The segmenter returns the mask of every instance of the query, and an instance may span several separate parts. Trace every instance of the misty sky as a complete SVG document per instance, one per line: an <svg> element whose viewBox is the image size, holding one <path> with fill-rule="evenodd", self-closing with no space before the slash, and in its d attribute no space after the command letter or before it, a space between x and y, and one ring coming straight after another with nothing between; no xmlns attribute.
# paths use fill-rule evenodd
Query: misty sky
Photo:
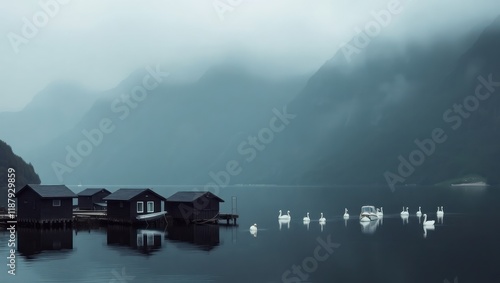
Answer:
<svg viewBox="0 0 500 283"><path fill-rule="evenodd" d="M149 65L161 64L163 70L170 72L172 80L195 80L211 65L222 62L236 62L245 65L264 76L274 77L312 73L335 54L342 42L348 41L356 35L355 28L362 27L373 18L370 12L385 9L391 0L330 0L281 0L277 1L267 0L184 0L180 1L160 0L134 1L112 0L73 0L66 4L59 4L59 9L27 42L18 45L18 54L14 51L9 34L22 36L23 18L27 18L32 24L34 15L43 11L39 4L53 0L19 1L0 0L0 33L2 37L0 44L0 84L2 85L0 111L19 110L27 104L37 92L53 81L68 80L79 83L92 90L104 90L113 87L134 70ZM498 0L471 1L412 1L400 0L402 10L379 35L400 44L410 39L425 42L440 37L454 35L472 26L485 26L499 14ZM214 3L235 3L242 2L223 14L222 21L214 7Z"/></svg>

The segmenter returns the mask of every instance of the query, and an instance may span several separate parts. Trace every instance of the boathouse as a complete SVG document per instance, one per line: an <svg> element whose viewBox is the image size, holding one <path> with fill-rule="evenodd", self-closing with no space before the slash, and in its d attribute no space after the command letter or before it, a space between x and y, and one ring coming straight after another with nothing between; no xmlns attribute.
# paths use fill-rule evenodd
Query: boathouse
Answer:
<svg viewBox="0 0 500 283"><path fill-rule="evenodd" d="M182 191L176 193L167 199L166 204L166 208L170 216L175 220L184 220L187 222L196 222L213 220L217 222L219 214L220 202L224 202L224 200L215 195L210 192L188 191Z"/></svg>
<svg viewBox="0 0 500 283"><path fill-rule="evenodd" d="M147 188L141 188L139 189L120 189L113 193L103 198L103 199L107 204L107 213L108 221L123 223L133 223L138 221L136 217L143 215L158 213L164 211L164 202L166 199L162 196Z"/></svg>
<svg viewBox="0 0 500 283"><path fill-rule="evenodd" d="M106 210L106 202L102 199L112 193L106 189L102 188L87 188L78 194L78 210Z"/></svg>
<svg viewBox="0 0 500 283"><path fill-rule="evenodd" d="M1 187L0 190L0 213L4 213L7 212L8 200L8 189L6 186L5 188Z"/></svg>
<svg viewBox="0 0 500 283"><path fill-rule="evenodd" d="M77 198L76 194L64 185L43 185L27 184L16 193L17 203L17 221L20 222L42 224L65 224L72 221L73 214L73 198Z"/></svg>

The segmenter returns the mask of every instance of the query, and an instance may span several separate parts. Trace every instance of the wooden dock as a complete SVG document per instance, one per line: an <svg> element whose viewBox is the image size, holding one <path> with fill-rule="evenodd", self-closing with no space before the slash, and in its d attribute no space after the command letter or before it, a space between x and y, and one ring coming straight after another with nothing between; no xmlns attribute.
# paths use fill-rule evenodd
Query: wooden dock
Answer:
<svg viewBox="0 0 500 283"><path fill-rule="evenodd" d="M83 224L92 222L97 223L106 223L110 222L107 216L106 211L80 210L73 210L73 221L76 225L77 223ZM238 214L224 213L219 213L216 218L204 221L202 223L210 222L215 224L232 225L237 225ZM8 214L0 214L0 226L5 226L10 219ZM169 222L174 220L167 214L166 216ZM45 224L45 221L43 221L39 224ZM218 223L222 221L224 223Z"/></svg>
<svg viewBox="0 0 500 283"><path fill-rule="evenodd" d="M237 218L239 218L239 215L237 214L219 214L218 216L218 220L226 220L226 224L229 225L231 220L233 223L231 224L236 225L237 225Z"/></svg>

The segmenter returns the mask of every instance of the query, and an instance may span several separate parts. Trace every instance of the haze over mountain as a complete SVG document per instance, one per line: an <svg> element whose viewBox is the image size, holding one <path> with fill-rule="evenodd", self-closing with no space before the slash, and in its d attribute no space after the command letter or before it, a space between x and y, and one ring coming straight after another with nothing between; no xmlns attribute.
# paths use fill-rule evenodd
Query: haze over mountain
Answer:
<svg viewBox="0 0 500 283"><path fill-rule="evenodd" d="M496 50L500 49L500 16L483 32L467 39L474 39L467 44L460 44L442 41L425 48L410 45L404 50L390 49L391 44L375 41L350 63L346 64L344 54L340 51L311 78L299 97L290 104L290 111L303 118L292 123L277 147L279 152L255 163L254 176L262 176L265 181L274 183L294 175L294 184L387 184L386 173L390 172L399 175L400 155L408 161L411 153L419 148L415 142L431 138L434 129L441 128L448 137L444 143L436 145L435 149L425 156L422 164L407 169L408 175L400 178L396 185L413 184L432 184L469 175L486 178L490 183L498 183L499 179L495 171L496 159L500 153L498 147L500 98L494 93L484 101L478 99L478 106L467 106L469 117L455 113L454 104L463 105L466 97L475 95L476 86L484 83L478 80L478 76L485 78L492 76L494 81L500 81L500 57ZM274 176L267 175L259 168L280 156L283 164Z"/></svg>
<svg viewBox="0 0 500 283"><path fill-rule="evenodd" d="M58 81L52 83L39 92L29 104L25 108L20 111L14 112L0 112L0 136L7 142L12 145L21 156L25 156L30 151L42 145L51 141L66 131L73 128L81 119L96 99L96 94L74 83L63 81Z"/></svg>
<svg viewBox="0 0 500 283"><path fill-rule="evenodd" d="M488 27L461 31L462 36L435 38L426 44L410 40L403 45L395 44L385 37L375 38L357 54L349 56L341 49L310 77L291 77L277 81L264 78L240 66L226 65L210 68L198 81L187 83L171 83L159 66L151 66L133 73L114 88L97 94L69 85L54 84L42 93L72 93L73 97L41 95L31 103L36 105L17 115L26 119L8 117L15 113L2 113L6 118L0 121L17 121L24 132L16 134L5 125L0 128L36 167L45 183L121 184L204 184L210 182L332 185L337 184L431 184L472 175L490 183L498 183L494 163L500 152L498 148L499 99L494 92L499 76L500 16ZM493 94L482 99L475 94L478 84ZM458 108L473 109L461 114ZM228 174L230 166L236 174ZM43 121L34 120L39 115Z"/></svg>
<svg viewBox="0 0 500 283"><path fill-rule="evenodd" d="M278 81L270 81L255 75L239 67L229 66L220 66L210 69L196 83L181 85L167 83L168 77L139 101L135 100L131 92L134 88L143 84L143 80L156 66L146 70L140 70L132 74L114 89L100 95L99 99L76 126L55 141L29 153L28 156L40 171L45 182L85 183L170 184L189 184L200 182L205 179L212 164L230 153L251 131L274 115L273 109L282 107L305 85L306 77L296 77ZM110 122L113 130L100 136L96 131L103 119ZM76 157L80 142L95 141L87 157L85 147L80 148L83 153Z"/></svg>

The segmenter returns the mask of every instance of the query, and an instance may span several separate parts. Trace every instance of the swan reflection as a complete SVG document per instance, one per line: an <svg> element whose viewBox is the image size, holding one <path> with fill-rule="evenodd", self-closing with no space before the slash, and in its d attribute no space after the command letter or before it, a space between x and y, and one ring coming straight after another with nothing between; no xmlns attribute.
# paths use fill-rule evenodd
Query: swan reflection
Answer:
<svg viewBox="0 0 500 283"><path fill-rule="evenodd" d="M409 223L409 215L403 214L402 213L401 218L403 222L403 226L404 225Z"/></svg>
<svg viewBox="0 0 500 283"><path fill-rule="evenodd" d="M284 220L286 219L280 219L279 221L278 219L279 226L279 230L281 230L283 225L286 224L288 229L290 228L290 219Z"/></svg>
<svg viewBox="0 0 500 283"><path fill-rule="evenodd" d="M305 220L304 219L303 223L305 226L306 224L307 230L309 230L310 220L309 221Z"/></svg>
<svg viewBox="0 0 500 283"><path fill-rule="evenodd" d="M326 224L326 222L324 221L320 221L319 223L321 231L322 233L324 228L324 227Z"/></svg>
<svg viewBox="0 0 500 283"><path fill-rule="evenodd" d="M424 235L423 233L424 238L427 238L427 231L430 230L432 231L435 230L435 226L433 225L423 225Z"/></svg>

